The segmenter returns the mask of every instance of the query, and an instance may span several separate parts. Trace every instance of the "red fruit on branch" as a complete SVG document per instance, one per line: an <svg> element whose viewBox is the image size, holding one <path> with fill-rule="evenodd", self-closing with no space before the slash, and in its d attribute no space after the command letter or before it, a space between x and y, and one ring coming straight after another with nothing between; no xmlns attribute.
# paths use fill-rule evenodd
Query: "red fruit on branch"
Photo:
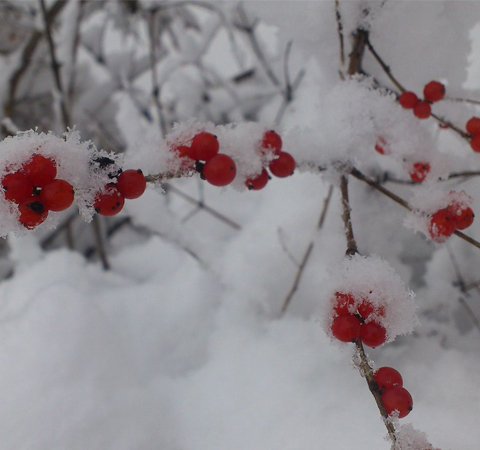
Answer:
<svg viewBox="0 0 480 450"><path fill-rule="evenodd" d="M427 162L415 162L411 167L409 171L410 176L412 181L416 183L420 183L424 181L424 180L427 176L431 168L429 163Z"/></svg>
<svg viewBox="0 0 480 450"><path fill-rule="evenodd" d="M221 187L230 184L234 179L236 175L236 166L234 161L227 155L219 153L208 160L203 167L203 176L210 184Z"/></svg>
<svg viewBox="0 0 480 450"><path fill-rule="evenodd" d="M381 399L386 411L388 415L391 415L394 411L398 411L398 417L402 418L409 414L413 407L413 400L410 394L406 389L401 386L387 386L381 395Z"/></svg>
<svg viewBox="0 0 480 450"><path fill-rule="evenodd" d="M293 157L289 153L285 152L280 152L277 159L273 160L269 165L269 169L274 176L282 178L292 175L295 169L295 161Z"/></svg>
<svg viewBox="0 0 480 450"><path fill-rule="evenodd" d="M365 323L361 325L360 333L360 337L363 343L368 346L373 348L382 345L386 340L386 330L383 326L379 324L374 321L370 321L372 322Z"/></svg>
<svg viewBox="0 0 480 450"><path fill-rule="evenodd" d="M403 380L401 374L396 370L390 367L382 367L374 372L374 377L379 387L380 391L383 391L386 387L393 386L403 386Z"/></svg>
<svg viewBox="0 0 480 450"><path fill-rule="evenodd" d="M262 147L266 149L270 149L269 148L274 150L274 154L279 155L281 151L282 147L282 139L275 131L271 130L270 131L266 131L264 134L262 143Z"/></svg>
<svg viewBox="0 0 480 450"><path fill-rule="evenodd" d="M339 315L345 314L349 314L350 313L349 308L350 306L355 304L355 300L352 294L348 293L336 292L334 295L336 299L336 302L334 307L334 311Z"/></svg>
<svg viewBox="0 0 480 450"><path fill-rule="evenodd" d="M386 145L387 147L387 143L383 137L379 137L374 148L380 154L384 155L389 153L387 150Z"/></svg>
<svg viewBox="0 0 480 450"><path fill-rule="evenodd" d="M261 174L253 178L250 178L245 181L245 184L249 190L260 190L264 188L267 184L269 180L269 176L267 171L263 168Z"/></svg>
<svg viewBox="0 0 480 450"><path fill-rule="evenodd" d="M480 118L478 117L472 117L467 121L466 126L466 130L469 134L474 135L480 134Z"/></svg>
<svg viewBox="0 0 480 450"><path fill-rule="evenodd" d="M430 104L424 101L420 101L413 107L413 112L416 117L420 119L426 119L430 117L431 115L431 108Z"/></svg>
<svg viewBox="0 0 480 450"><path fill-rule="evenodd" d="M126 199L134 199L138 198L145 192L146 186L146 181L145 177L140 169L136 170L130 169L122 172L119 176L117 180L117 185L118 189L121 193Z"/></svg>
<svg viewBox="0 0 480 450"><path fill-rule="evenodd" d="M65 180L60 179L56 179L43 187L40 193L40 197L48 209L52 211L62 211L70 207L74 200L74 193L73 186Z"/></svg>
<svg viewBox="0 0 480 450"><path fill-rule="evenodd" d="M115 184L110 184L106 186L105 191L98 193L95 199L94 206L97 213L106 216L113 216L119 213L123 208L125 199Z"/></svg>
<svg viewBox="0 0 480 450"><path fill-rule="evenodd" d="M19 204L18 208L20 212L19 222L27 229L33 229L37 226L44 222L48 215L48 210L45 205L43 201L39 196L33 196Z"/></svg>
<svg viewBox="0 0 480 450"><path fill-rule="evenodd" d="M470 207L461 204L457 202L454 202L447 207L447 211L449 211L455 219L456 225L456 229L462 230L468 228L473 222L475 216L473 211Z"/></svg>
<svg viewBox="0 0 480 450"><path fill-rule="evenodd" d="M194 136L191 145L190 153L190 157L197 160L207 161L214 156L219 153L219 143L216 135L206 132L201 132Z"/></svg>
<svg viewBox="0 0 480 450"><path fill-rule="evenodd" d="M22 202L31 196L33 191L33 186L29 178L21 171L16 171L18 172L11 173L4 176L2 180L2 185L6 199L14 202L18 204Z"/></svg>
<svg viewBox="0 0 480 450"><path fill-rule="evenodd" d="M470 143L471 148L476 152L480 152L480 134L476 135L475 135L471 138Z"/></svg>
<svg viewBox="0 0 480 450"><path fill-rule="evenodd" d="M449 210L446 208L438 211L431 215L429 222L429 233L432 240L438 243L441 243L446 241L448 237L452 235L457 227L455 215Z"/></svg>
<svg viewBox="0 0 480 450"><path fill-rule="evenodd" d="M404 108L407 109L411 109L415 107L419 100L417 96L414 92L406 91L400 95L398 100L400 105Z"/></svg>
<svg viewBox="0 0 480 450"><path fill-rule="evenodd" d="M354 315L350 314L343 314L334 318L331 325L331 330L334 337L339 340L343 342L354 342L359 338L360 334L360 321Z"/></svg>
<svg viewBox="0 0 480 450"><path fill-rule="evenodd" d="M30 180L34 187L42 187L51 182L55 179L57 172L56 162L52 159L39 154L34 154L30 160L25 164L22 170L25 174Z"/></svg>
<svg viewBox="0 0 480 450"><path fill-rule="evenodd" d="M445 94L445 86L441 83L437 81L430 81L424 88L424 96L425 100L432 102L436 102L444 98Z"/></svg>

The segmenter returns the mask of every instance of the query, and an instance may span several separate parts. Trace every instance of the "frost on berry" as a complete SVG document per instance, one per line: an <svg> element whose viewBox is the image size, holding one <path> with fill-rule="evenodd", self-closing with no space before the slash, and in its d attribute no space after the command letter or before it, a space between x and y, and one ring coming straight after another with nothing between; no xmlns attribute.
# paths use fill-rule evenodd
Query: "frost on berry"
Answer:
<svg viewBox="0 0 480 450"><path fill-rule="evenodd" d="M322 311L324 328L329 335L333 337L332 326L336 318L348 314L361 318L362 327L366 324L371 324L366 329L368 345L377 346L384 342L391 342L396 336L412 332L417 322L415 311L414 294L406 288L403 282L390 265L376 256L365 257L358 254L345 259L340 265L330 269L330 284ZM383 336L379 326L385 330ZM360 316L361 311L365 317Z"/></svg>

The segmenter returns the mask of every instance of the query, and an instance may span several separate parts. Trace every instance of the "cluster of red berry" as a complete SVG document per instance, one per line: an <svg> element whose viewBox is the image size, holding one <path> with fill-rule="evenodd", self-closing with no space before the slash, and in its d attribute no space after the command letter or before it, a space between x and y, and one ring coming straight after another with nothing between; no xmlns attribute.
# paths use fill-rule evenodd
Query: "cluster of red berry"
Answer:
<svg viewBox="0 0 480 450"><path fill-rule="evenodd" d="M119 213L122 209L126 199L135 199L140 197L145 192L146 186L146 179L141 170L128 169L130 170L123 171L118 175L116 183L109 183L102 192L98 193L95 198L94 207L98 214L106 216L113 216Z"/></svg>
<svg viewBox="0 0 480 450"><path fill-rule="evenodd" d="M24 163L20 169L6 174L2 179L2 185L5 197L9 201L18 205L20 223L27 229L32 229L46 220L49 211L62 211L66 209L74 202L74 190L71 184L64 180L56 178L57 172L57 165L55 160L36 153Z"/></svg>
<svg viewBox="0 0 480 450"><path fill-rule="evenodd" d="M472 149L476 152L480 152L480 117L472 117L467 121L466 125L466 129L467 133L471 136L470 139L470 145Z"/></svg>
<svg viewBox="0 0 480 450"><path fill-rule="evenodd" d="M295 159L288 153L282 151L282 139L275 131L271 130L264 133L261 148L264 149L271 149L277 158L270 162L269 169L273 176L283 178L292 175L295 168ZM264 168L259 176L247 179L245 183L249 190L260 190L265 186L270 178L266 169Z"/></svg>
<svg viewBox="0 0 480 450"><path fill-rule="evenodd" d="M382 402L387 414L391 415L394 411L398 411L398 417L402 418L409 414L413 406L413 400L411 395L403 386L403 380L401 374L396 370L390 367L381 367L374 372L374 378L377 383Z"/></svg>
<svg viewBox="0 0 480 450"><path fill-rule="evenodd" d="M409 166L408 170L411 180L415 183L420 183L424 181L430 171L431 167L429 163L424 161L415 162ZM375 150L380 154L385 155L390 154L386 140L382 137L379 137L375 146Z"/></svg>
<svg viewBox="0 0 480 450"><path fill-rule="evenodd" d="M351 293L335 292L335 303L333 308L335 315L331 324L331 331L334 337L343 342L354 342L359 339L366 345L370 347L376 347L383 344L386 340L387 335L386 330L378 321L378 318L385 316L385 308L375 306L366 298L357 298Z"/></svg>
<svg viewBox="0 0 480 450"><path fill-rule="evenodd" d="M235 161L229 156L219 152L220 146L217 138L214 134L207 132L200 132L193 137L190 146L186 145L182 145L175 148L183 159L182 169L192 170L193 169L200 173L201 177L214 186L225 186L233 182L237 171ZM261 148L267 150L271 150L276 158L269 163L268 167L272 175L279 177L286 177L292 175L295 168L295 162L293 157L289 153L281 151L282 147L282 142L281 138L275 131L271 130L264 133ZM270 178L267 170L263 168L261 174L255 177L247 179L245 183L248 189L257 190L262 189L267 183Z"/></svg>
<svg viewBox="0 0 480 450"><path fill-rule="evenodd" d="M441 83L437 81L431 81L426 84L423 91L424 99L420 100L414 92L409 91L405 91L399 96L398 100L401 106L406 109L412 109L415 116L420 119L428 119L431 115L431 104L443 99L445 95L445 86Z"/></svg>
<svg viewBox="0 0 480 450"><path fill-rule="evenodd" d="M468 228L473 223L474 217L474 212L467 204L454 200L445 208L443 208L428 216L429 223L428 224L429 233L432 240L438 243L444 242L457 230L462 230ZM449 194L454 194L453 192Z"/></svg>

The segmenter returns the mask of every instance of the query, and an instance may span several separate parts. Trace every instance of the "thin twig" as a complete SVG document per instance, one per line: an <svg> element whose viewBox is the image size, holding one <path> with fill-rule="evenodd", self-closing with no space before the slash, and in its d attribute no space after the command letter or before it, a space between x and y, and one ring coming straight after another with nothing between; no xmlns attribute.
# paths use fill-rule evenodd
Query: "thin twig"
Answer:
<svg viewBox="0 0 480 450"><path fill-rule="evenodd" d="M56 88L58 92L63 126L65 129L71 125L70 119L63 88L60 70L60 64L56 56L56 51L51 28L52 22L49 18L44 0L39 0L44 21L47 40L51 59L51 66L54 77ZM69 0L64 0L66 4Z"/></svg>
<svg viewBox="0 0 480 450"><path fill-rule="evenodd" d="M443 100L455 102L469 103L471 104L480 105L480 100L469 99L465 98L460 98L444 97Z"/></svg>
<svg viewBox="0 0 480 450"><path fill-rule="evenodd" d="M202 209L219 220L223 222L232 228L239 231L242 227L231 219L215 210L207 205L202 201L198 201L189 195L181 191L172 185L170 184L164 184L166 190L172 192L181 197L192 204Z"/></svg>
<svg viewBox="0 0 480 450"><path fill-rule="evenodd" d="M105 242L102 233L100 221L100 218L97 214L93 219L92 223L93 225L94 233L96 244L97 251L103 266L104 270L110 270L110 265L105 247Z"/></svg>
<svg viewBox="0 0 480 450"><path fill-rule="evenodd" d="M344 224L346 240L347 240L347 245L346 256L352 256L358 252L357 245L354 236L351 218L351 210L349 201L348 188L348 175L342 175L340 181L340 185L342 205L343 212L342 217Z"/></svg>
<svg viewBox="0 0 480 450"><path fill-rule="evenodd" d="M314 240L312 239L307 247L297 271L293 284L284 301L280 311L280 315L283 315L286 311L293 297L297 290L301 280L305 267L307 264L311 255L314 245ZM321 230L323 226L333 192L333 185L330 185L327 195L324 200L322 210L318 222L317 226L317 230Z"/></svg>
<svg viewBox="0 0 480 450"><path fill-rule="evenodd" d="M247 15L241 3L237 8L238 14L240 17L241 22L238 26L238 28L246 33L250 42L250 44L262 68L274 86L279 87L280 83L278 79L270 65L267 61L265 56L255 35L255 28L256 22L251 23L250 24Z"/></svg>
<svg viewBox="0 0 480 450"><path fill-rule="evenodd" d="M166 123L163 111L163 107L160 100L160 87L158 82L157 69L157 29L156 25L157 21L156 12L152 11L148 17L150 52L151 79L152 81L152 95L157 113L161 135L164 136L167 134L167 130Z"/></svg>
<svg viewBox="0 0 480 450"><path fill-rule="evenodd" d="M340 4L339 0L335 0L335 8L337 27L337 31L339 40L340 56L340 64L343 69L345 62L344 38L343 31L343 25L341 13L340 8Z"/></svg>

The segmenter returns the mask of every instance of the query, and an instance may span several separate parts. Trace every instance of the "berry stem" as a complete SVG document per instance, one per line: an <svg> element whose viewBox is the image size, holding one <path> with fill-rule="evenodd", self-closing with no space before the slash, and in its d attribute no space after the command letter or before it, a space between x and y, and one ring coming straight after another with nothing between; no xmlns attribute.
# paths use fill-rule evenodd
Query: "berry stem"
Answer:
<svg viewBox="0 0 480 450"><path fill-rule="evenodd" d="M341 175L340 186L341 191L343 212L342 217L344 223L345 229L345 233L347 242L347 246L346 255L351 256L358 253L358 248L354 236L352 224L351 219L351 210L349 202L348 187L348 175Z"/></svg>
<svg viewBox="0 0 480 450"><path fill-rule="evenodd" d="M389 436L392 442L392 448L394 448L397 439L396 436L396 431L394 425L389 419L389 417L381 400L381 397L377 382L374 377L373 369L370 365L361 340L357 339L355 342L356 348L356 364L361 374L366 380L369 389L375 400L381 415L383 418Z"/></svg>

